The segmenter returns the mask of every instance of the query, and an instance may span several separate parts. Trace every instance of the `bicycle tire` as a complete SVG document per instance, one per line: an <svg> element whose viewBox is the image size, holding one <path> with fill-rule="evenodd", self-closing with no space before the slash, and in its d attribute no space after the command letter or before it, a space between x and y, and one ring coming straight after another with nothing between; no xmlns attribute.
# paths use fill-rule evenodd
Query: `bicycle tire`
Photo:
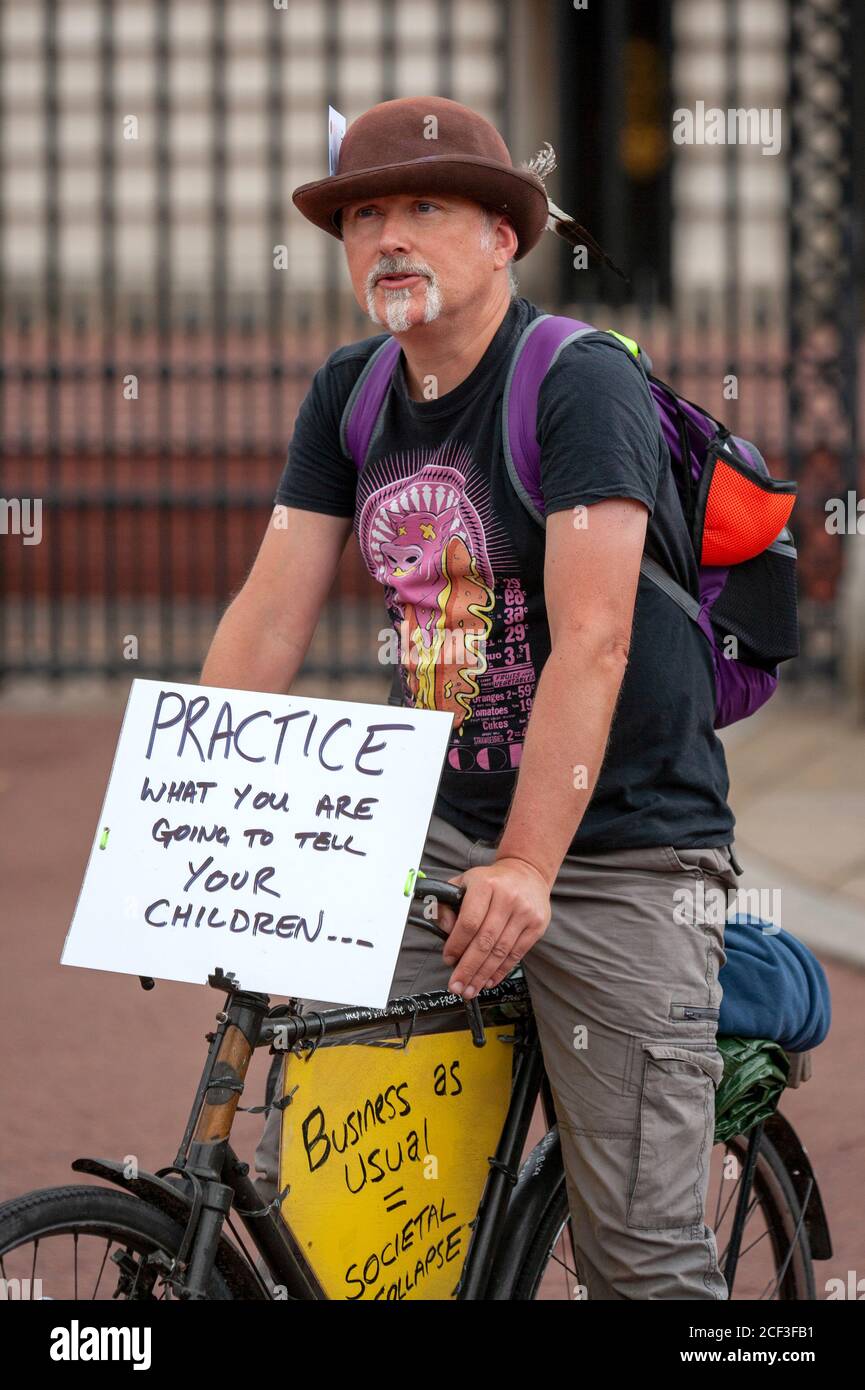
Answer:
<svg viewBox="0 0 865 1390"><path fill-rule="evenodd" d="M568 1203L562 1162L546 1163L537 1178L547 1190L539 1202L540 1216L522 1250L517 1245L512 1251L513 1279L509 1296L511 1301L534 1301L542 1279L568 1218ZM794 1187L782 1159L769 1138L763 1133L754 1174L754 1188L760 1195L762 1209L774 1248L777 1267L790 1247L788 1236L793 1234L800 1219L801 1209ZM813 1267L807 1233L803 1223L799 1230L793 1255L784 1274L779 1296L782 1301L812 1301L816 1299ZM724 1147L734 1150L740 1163L744 1165L747 1137L737 1136Z"/></svg>
<svg viewBox="0 0 865 1390"><path fill-rule="evenodd" d="M119 1245L133 1245L136 1253L149 1254L161 1249L170 1259L176 1256L184 1234L183 1227L163 1212L128 1193L94 1185L69 1185L33 1191L0 1204L0 1273L6 1278L6 1261L14 1251L31 1242L65 1235L115 1238ZM207 1298L217 1301L233 1300L234 1296L227 1281L215 1265L209 1282Z"/></svg>

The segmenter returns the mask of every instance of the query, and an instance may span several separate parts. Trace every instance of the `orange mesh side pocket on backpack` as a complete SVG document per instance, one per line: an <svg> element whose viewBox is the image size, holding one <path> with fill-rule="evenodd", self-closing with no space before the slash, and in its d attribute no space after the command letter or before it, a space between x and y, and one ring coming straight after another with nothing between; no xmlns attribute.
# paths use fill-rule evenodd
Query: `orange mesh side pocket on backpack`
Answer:
<svg viewBox="0 0 865 1390"><path fill-rule="evenodd" d="M777 480L759 471L721 444L711 446L703 471L697 502L695 522L697 552L701 564L711 566L730 566L753 559L777 538L788 522L794 505L797 488L795 482Z"/></svg>

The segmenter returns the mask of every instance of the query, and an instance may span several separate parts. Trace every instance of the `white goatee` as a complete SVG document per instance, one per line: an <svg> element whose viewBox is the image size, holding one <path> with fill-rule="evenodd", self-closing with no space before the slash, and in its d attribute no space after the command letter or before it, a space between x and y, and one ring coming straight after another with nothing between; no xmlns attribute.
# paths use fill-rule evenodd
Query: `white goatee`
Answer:
<svg viewBox="0 0 865 1390"><path fill-rule="evenodd" d="M435 272L428 268L421 271L412 266L394 266L386 271L378 270L371 273L367 281L366 292L367 311L373 322L383 327L383 321L376 308L375 302L376 276L382 273L422 273L427 276L422 323L430 323L439 316L442 306L442 296L439 282ZM407 332L411 325L409 307L413 291L411 287L402 287L394 289L384 288L384 312L386 325L391 333Z"/></svg>

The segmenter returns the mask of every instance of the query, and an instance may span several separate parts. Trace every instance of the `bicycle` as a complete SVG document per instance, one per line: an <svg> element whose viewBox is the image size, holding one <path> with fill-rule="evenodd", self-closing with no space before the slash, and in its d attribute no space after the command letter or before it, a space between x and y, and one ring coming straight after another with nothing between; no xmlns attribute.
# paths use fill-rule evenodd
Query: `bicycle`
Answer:
<svg viewBox="0 0 865 1390"><path fill-rule="evenodd" d="M581 1297L581 1282L570 1239L568 1205L555 1112L526 983L519 967L503 982L469 1002L443 991L391 1000L385 1009L351 1007L301 1015L294 1000L271 1009L268 995L244 991L232 975L217 969L207 983L225 994L184 1134L174 1163L153 1173L127 1170L121 1162L78 1157L71 1168L123 1189L70 1185L31 1192L0 1205L0 1277L22 1297L45 1274L57 1296L65 1238L72 1236L71 1297L153 1300L321 1300L328 1296L302 1245L278 1210L282 1194L267 1206L228 1141L254 1050L279 1041L291 1050L315 1049L324 1037L371 1034L393 1025L397 1039L404 1020L455 1018L464 1010L475 1047L486 1043L485 1029L505 1021L516 1030L509 1106L485 1184L454 1294L457 1300L530 1300ZM832 1247L824 1209L808 1155L787 1119L776 1111L743 1134L716 1146L712 1158L735 1156L737 1178L728 1194L720 1183L713 1227L730 1297L812 1301L815 1297L813 1261L831 1258ZM464 889L428 877L413 895L458 909ZM538 1098L548 1130L521 1163ZM446 936L434 922L410 910L408 922ZM232 1218L238 1218L259 1257L257 1263Z"/></svg>

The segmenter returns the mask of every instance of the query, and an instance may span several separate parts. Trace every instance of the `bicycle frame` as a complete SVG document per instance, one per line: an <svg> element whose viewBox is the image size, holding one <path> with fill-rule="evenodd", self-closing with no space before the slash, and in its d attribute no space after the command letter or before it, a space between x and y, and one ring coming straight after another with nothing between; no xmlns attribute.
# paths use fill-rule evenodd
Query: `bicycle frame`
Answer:
<svg viewBox="0 0 865 1390"><path fill-rule="evenodd" d="M121 1165L88 1158L76 1160L71 1167L116 1182L167 1211L185 1227L183 1241L171 1268L162 1257L162 1276L180 1299L205 1300L215 1262L231 1267L236 1282L253 1297L274 1297L245 1250L240 1255L222 1230L233 1207L282 1297L305 1301L327 1298L288 1225L276 1213L283 1193L265 1208L246 1164L233 1151L228 1140L254 1050L266 1045L277 1052L351 1033L376 1032L392 1021L398 1037L409 1040L419 1014L434 1020L466 1013L476 1046L484 1045L484 1023L517 1022L510 1103L481 1199L456 1294L457 1300L477 1300L486 1297L508 1216L509 1204L538 1095L550 1130L557 1121L527 985L522 974L512 975L468 1004L459 996L442 991L400 997L383 1008L349 1007L300 1015L294 1002L271 1009L268 995L242 990L232 976L217 969L207 983L227 992L226 1005L217 1015L218 1030L207 1035L210 1047L174 1165L129 1180ZM727 1258L731 1277L736 1267L762 1124L749 1135L747 1161ZM421 892L455 904L456 887L425 878ZM410 913L408 921L446 936L435 924ZM168 1174L180 1176L183 1186L166 1181ZM408 1019L411 1027L404 1036L398 1027Z"/></svg>
<svg viewBox="0 0 865 1390"><path fill-rule="evenodd" d="M231 1203L226 1194L233 1193L235 1209L277 1283L293 1298L325 1297L316 1278L285 1223L261 1205L258 1191L227 1142L243 1079L253 1048L272 1043L278 1028L287 1049L305 1040L317 1045L325 1035L331 1038L361 1030L378 1031L383 1023L410 1020L409 1037L419 1014L435 1020L464 1013L466 1005L457 995L437 992L394 999L384 1010L350 1008L284 1018L277 1009L266 1017L267 997L234 994L225 1013L224 1032L209 1076L202 1077L203 1102L183 1169L203 1185L199 1231L190 1255L186 1297L202 1297L212 1265L214 1244ZM543 1059L524 979L508 980L484 995L479 1012L501 1018L502 1003L510 1005L518 1020L511 1093L508 1111L481 1200L458 1287L457 1299L482 1299L504 1228L511 1186L516 1183L519 1165L544 1073ZM246 1040L244 1048L238 1047L241 1034Z"/></svg>

